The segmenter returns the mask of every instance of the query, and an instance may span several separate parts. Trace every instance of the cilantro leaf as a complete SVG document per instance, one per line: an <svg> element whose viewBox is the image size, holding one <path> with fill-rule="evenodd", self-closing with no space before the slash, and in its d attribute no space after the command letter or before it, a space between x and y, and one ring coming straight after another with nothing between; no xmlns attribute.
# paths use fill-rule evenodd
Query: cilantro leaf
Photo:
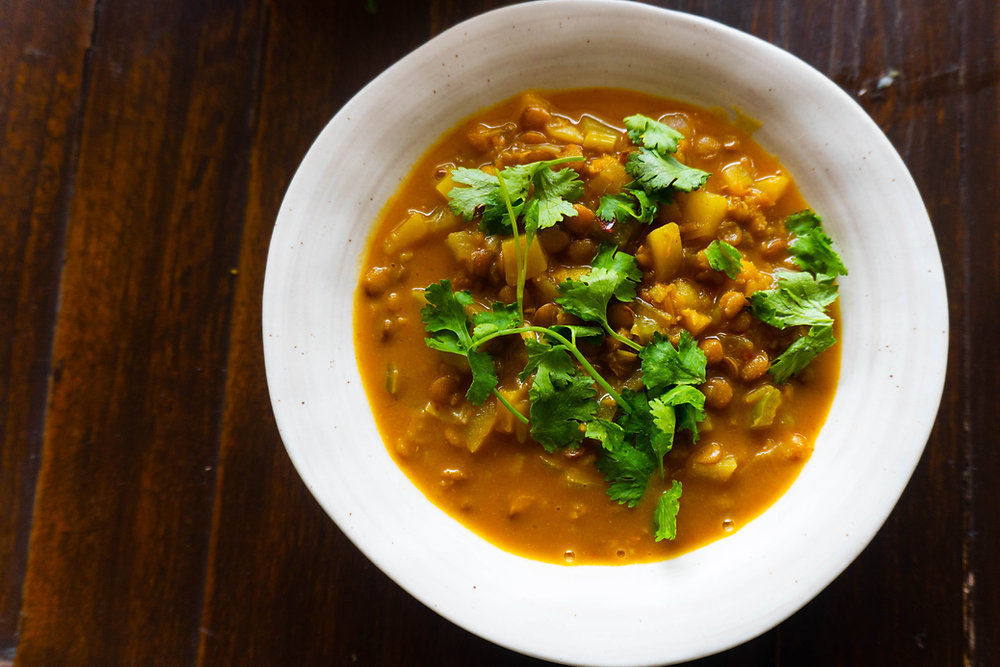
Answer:
<svg viewBox="0 0 1000 667"><path fill-rule="evenodd" d="M680 481L673 479L671 488L663 493L658 500L654 515L654 540L659 542L665 539L672 540L676 537L676 520L680 509L679 502L682 492L682 485Z"/></svg>
<svg viewBox="0 0 1000 667"><path fill-rule="evenodd" d="M633 143L658 152L664 155L676 152L684 135L667 125L641 114L635 114L624 119L629 138Z"/></svg>
<svg viewBox="0 0 1000 667"><path fill-rule="evenodd" d="M493 334L518 327L521 323L520 316L517 310L516 304L505 304L497 302L492 305L492 310L475 313L472 318L473 325L472 340L479 340Z"/></svg>
<svg viewBox="0 0 1000 667"><path fill-rule="evenodd" d="M708 179L710 173L682 164L672 155L664 156L650 149L643 148L630 154L626 166L626 170L646 191L659 191L671 188L682 191L689 192L701 187Z"/></svg>
<svg viewBox="0 0 1000 667"><path fill-rule="evenodd" d="M832 249L832 241L822 230L820 217L811 210L804 210L786 217L785 226L795 237L789 244L788 248L793 260L804 271L800 272L776 271L777 285L769 290L756 292L750 297L751 311L763 322L782 329L792 326L810 326L808 333L797 339L771 363L769 371L776 382L782 383L799 372L817 356L836 342L832 332L833 320L825 309L837 298L838 288L834 281L838 275L847 275L847 270L838 254Z"/></svg>
<svg viewBox="0 0 1000 667"><path fill-rule="evenodd" d="M459 167L452 170L451 175L452 180L467 187L453 187L448 193L449 207L453 213L467 222L471 221L482 208L489 208L502 205L499 199L499 184L495 175L486 173L480 169L474 169Z"/></svg>
<svg viewBox="0 0 1000 667"><path fill-rule="evenodd" d="M622 390L620 395L623 401L623 410L620 410L615 418L617 423L624 429L626 434L635 441L637 445L648 444L652 431L652 417L647 396L644 391L635 391L627 388Z"/></svg>
<svg viewBox="0 0 1000 667"><path fill-rule="evenodd" d="M741 255L738 249L724 241L713 240L708 246L705 251L710 267L715 270L723 272L731 279L735 279L742 270L742 266Z"/></svg>
<svg viewBox="0 0 1000 667"><path fill-rule="evenodd" d="M565 446L577 446L582 441L584 433L580 426L593 418L597 408L596 395L592 378L577 369L565 347L561 345L550 346L534 341L528 341L529 362L524 371L534 372L534 378L529 390L531 434L546 450L551 452Z"/></svg>
<svg viewBox="0 0 1000 667"><path fill-rule="evenodd" d="M508 167L500 171L515 216L523 216L526 231L530 241L539 230L555 225L564 218L577 215L572 203L583 195L583 185L577 173L570 168L553 171L552 167L565 163L567 158L553 159ZM459 184L447 192L450 210L466 221L471 221L477 214L481 214L480 227L487 234L498 234L510 231L511 221L497 175L478 169L459 167L451 171L452 180Z"/></svg>
<svg viewBox="0 0 1000 667"><path fill-rule="evenodd" d="M497 385L498 381L493 358L487 353L477 350L473 350L466 353L472 373L472 381L466 393L466 398L475 405L480 405L488 398Z"/></svg>
<svg viewBox="0 0 1000 667"><path fill-rule="evenodd" d="M554 226L564 218L577 216L577 212L572 203L583 195L583 183L574 169L565 168L557 171L552 170L548 162L532 163L541 166L535 169L532 179L534 187L533 194L524 212L525 229L529 243L538 231Z"/></svg>
<svg viewBox="0 0 1000 667"><path fill-rule="evenodd" d="M676 411L676 428L691 431L693 441L697 442L699 437L698 428L698 423L705 419L705 395L692 385L678 385L665 393L658 400L665 405L674 407Z"/></svg>
<svg viewBox="0 0 1000 667"><path fill-rule="evenodd" d="M687 331L682 331L676 348L671 344L670 340L657 332L653 339L639 354L644 383L652 394L658 394L677 384L700 384L705 382L706 356Z"/></svg>
<svg viewBox="0 0 1000 667"><path fill-rule="evenodd" d="M668 202L672 197L658 197L650 195L634 182L625 187L621 193L612 195L603 195L600 199L596 213L601 219L611 222L622 223L631 218L641 223L648 224L653 222L656 218L660 203Z"/></svg>
<svg viewBox="0 0 1000 667"><path fill-rule="evenodd" d="M595 419L586 425L586 436L600 441L603 448L603 455L595 462L598 469L609 483L608 494L612 500L633 507L639 502L647 486L649 477L655 468L655 463L651 454L641 449L632 446L626 442L624 429L619 425L605 419Z"/></svg>
<svg viewBox="0 0 1000 667"><path fill-rule="evenodd" d="M473 303L472 295L467 291L453 292L450 281L446 279L428 286L424 294L427 304L420 312L426 331L432 335L425 339L429 348L463 355L472 343L468 328L469 321L466 308Z"/></svg>
<svg viewBox="0 0 1000 667"><path fill-rule="evenodd" d="M705 418L705 395L691 385L677 385L659 397L649 401L648 407L652 420L650 443L653 451L656 455L661 477L663 473L663 456L672 449L677 429L686 429L690 431L694 442L698 441L698 423Z"/></svg>
<svg viewBox="0 0 1000 667"><path fill-rule="evenodd" d="M751 310L758 319L781 329L791 326L808 325L832 325L832 318L826 313L826 309L837 297L837 286L828 278L817 278L808 273L779 270L774 273L778 283L775 288L755 292L750 298Z"/></svg>
<svg viewBox="0 0 1000 667"><path fill-rule="evenodd" d="M606 331L613 332L607 318L607 308L612 296L624 302L634 300L636 293L636 286L643 276L634 257L618 249L612 244L603 244L592 262L592 269L578 280L568 279L557 285L561 295L554 300L565 310L587 321L600 323Z"/></svg>
<svg viewBox="0 0 1000 667"><path fill-rule="evenodd" d="M676 412L674 407L665 403L661 398L650 400L648 405L653 427L650 439L650 445L656 457L656 461L661 477L664 473L663 464L663 457L672 449L676 427Z"/></svg>
<svg viewBox="0 0 1000 667"><path fill-rule="evenodd" d="M811 210L804 210L786 217L785 227L796 237L788 244L788 249L795 263L801 268L814 274L834 277L838 275L847 275L847 270L838 254L832 249L832 239L823 232L820 217Z"/></svg>
<svg viewBox="0 0 1000 667"><path fill-rule="evenodd" d="M833 335L832 325L812 326L806 335L796 340L780 355L772 363L769 371L777 383L782 383L800 371L822 352L832 346L837 341Z"/></svg>
<svg viewBox="0 0 1000 667"><path fill-rule="evenodd" d="M421 311L422 320L426 331L431 335L425 339L427 346L440 351L461 355L467 357L472 374L472 381L465 397L474 404L482 404L497 384L498 380L492 357L487 353L472 349L473 339L469 332L470 321L465 309L473 303L472 295L468 291L453 292L450 281L443 280L427 287L424 295L427 304Z"/></svg>

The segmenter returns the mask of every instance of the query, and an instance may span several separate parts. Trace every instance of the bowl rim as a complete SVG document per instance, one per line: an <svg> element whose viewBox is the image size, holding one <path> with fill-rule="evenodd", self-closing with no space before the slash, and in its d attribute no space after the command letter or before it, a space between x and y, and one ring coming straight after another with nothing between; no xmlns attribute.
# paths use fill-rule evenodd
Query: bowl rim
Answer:
<svg viewBox="0 0 1000 667"><path fill-rule="evenodd" d="M487 640L535 657L577 664L660 664L692 659L730 648L770 629L799 609L843 571L865 547L888 516L914 470L932 428L943 389L948 340L947 303L943 273L933 231L912 177L885 135L851 97L815 69L777 46L706 18L621 0L548 0L502 7L459 23L408 54L359 91L330 121L308 152L288 188L272 234L263 292L262 329L267 377L277 426L292 462L308 488L349 539L386 574L431 609ZM868 159L891 170L897 202L909 216L912 244L929 269L907 288L926 290L918 347L902 347L889 362L866 347L865 361L895 369L899 359L923 354L921 394L905 404L915 414L900 430L909 442L899 459L871 476L881 486L877 512L837 526L848 531L841 540L815 534L796 535L794 549L804 549L806 539L819 540L836 556L817 568L798 571L789 580L770 572L776 597L745 617L745 608L718 613L726 631L698 633L691 627L679 647L658 646L649 635L662 631L656 606L649 601L636 613L626 616L615 638L633 631L637 650L628 651L620 642L614 654L600 649L613 638L595 627L594 600L581 593L556 605L511 588L509 581L464 577L446 560L443 569L457 572L458 583L447 582L438 553L406 536L393 539L371 534L383 524L365 513L365 500L350 491L329 489L330 460L302 443L337 436L318 427L324 421L313 406L359 389L329 388L330 376L314 379L315 370L296 365L316 344L294 328L305 320L293 318L304 297L293 292L302 261L296 244L319 235L327 241L339 231L314 224L317 212L328 211L315 199L328 196L321 181L330 171L330 157L343 147L336 141L364 126L360 116L408 78L414 77L445 52L471 54L484 38L495 39L500 26L517 36L531 30L553 29L608 18L662 22L698 43L733 43L753 59L777 64L821 93L822 104L835 108L845 124L862 129L872 142ZM742 537L749 527L718 543L662 563L620 566L563 566L538 563L504 553L467 534L449 523L420 513L438 530L500 567L523 573L543 590L570 591L580 578L599 588L643 581L645 577L700 580L699 569L723 559L729 543L750 543ZM530 625L544 614L561 619L568 634L588 632L569 641L550 642ZM842 297L853 304L882 304L856 284L853 275L842 281ZM444 61L441 69L456 74L434 94L456 95L466 70ZM330 274L327 282L352 276L358 281L357 258ZM845 350L867 331L844 322ZM524 617L500 626L497 621L519 604ZM412 489L399 491L409 503L429 503ZM408 149L411 165L427 146ZM793 488L816 467L810 461ZM453 116L433 138L462 119ZM876 272L877 281L888 284L892 277ZM338 370L356 380L356 369ZM861 238L869 232L845 229ZM483 107L507 97L501 96L479 105ZM519 595L513 604L504 596ZM372 452L362 463L379 456Z"/></svg>

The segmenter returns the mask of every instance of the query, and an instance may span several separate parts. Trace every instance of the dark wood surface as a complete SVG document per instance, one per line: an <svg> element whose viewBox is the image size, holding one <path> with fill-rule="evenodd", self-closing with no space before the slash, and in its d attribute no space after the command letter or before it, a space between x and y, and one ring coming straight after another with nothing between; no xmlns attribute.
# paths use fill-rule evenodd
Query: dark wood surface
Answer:
<svg viewBox="0 0 1000 667"><path fill-rule="evenodd" d="M346 100L387 66L444 28L503 3L486 0L0 0L0 665L142 665L229 664L502 665L541 664L475 638L422 606L368 563L319 508L297 476L281 444L270 409L260 341L260 298L270 231L288 181L318 131ZM780 45L824 72L862 104L901 152L925 199L937 235L948 281L951 333L948 378L937 422L920 465L888 522L855 563L812 602L773 631L699 665L996 665L1000 663L1000 363L995 331L1000 330L1000 88L998 80L1000 9L990 0L832 0L828 2L691 0L656 3L714 19ZM877 82L897 71L887 88Z"/></svg>

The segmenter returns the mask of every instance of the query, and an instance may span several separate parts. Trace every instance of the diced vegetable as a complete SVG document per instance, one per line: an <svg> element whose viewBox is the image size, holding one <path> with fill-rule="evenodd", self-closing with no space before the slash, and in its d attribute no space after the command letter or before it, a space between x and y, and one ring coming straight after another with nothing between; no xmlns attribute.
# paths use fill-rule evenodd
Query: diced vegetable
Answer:
<svg viewBox="0 0 1000 667"><path fill-rule="evenodd" d="M723 180L724 186L731 195L740 196L746 194L747 189L753 185L753 177L742 163L733 163L723 168L720 174Z"/></svg>
<svg viewBox="0 0 1000 667"><path fill-rule="evenodd" d="M772 385L764 385L747 393L744 400L751 406L750 415L750 428L761 428L769 426L774 423L777 410L782 401L781 391Z"/></svg>
<svg viewBox="0 0 1000 667"><path fill-rule="evenodd" d="M708 239L714 237L722 220L725 218L729 204L725 196L707 192L703 190L698 190L684 196L678 195L678 200L684 220L687 224L684 225L685 236L696 239Z"/></svg>
<svg viewBox="0 0 1000 667"><path fill-rule="evenodd" d="M561 118L553 118L545 127L545 132L552 140L569 144L581 144L584 138L583 134L573 125Z"/></svg>
<svg viewBox="0 0 1000 667"><path fill-rule="evenodd" d="M400 374L397 365L393 362L389 361L386 366L385 381L385 388L388 394L395 396L398 393L399 389Z"/></svg>
<svg viewBox="0 0 1000 667"><path fill-rule="evenodd" d="M482 445L488 435L493 431L497 416L496 400L491 398L475 408L473 413L469 420L466 435L466 446L470 452L475 453Z"/></svg>
<svg viewBox="0 0 1000 667"><path fill-rule="evenodd" d="M436 189L446 202L449 200L447 194L454 188L456 184L452 178L451 171L449 171L446 176L437 183Z"/></svg>
<svg viewBox="0 0 1000 667"><path fill-rule="evenodd" d="M768 176L754 181L753 186L762 192L772 203L776 203L780 200L787 190L791 180L785 174L776 174L778 175Z"/></svg>
<svg viewBox="0 0 1000 667"><path fill-rule="evenodd" d="M414 246L425 238L429 234L428 216L418 212L413 212L400 223L387 237L384 244L387 253L396 253Z"/></svg>
<svg viewBox="0 0 1000 667"><path fill-rule="evenodd" d="M526 279L532 279L543 274L549 265L544 251L536 237L527 249ZM516 285L518 280L514 238L508 238L503 241L501 251L506 282L512 286ZM518 236L520 251L524 252L526 241L525 236Z"/></svg>
<svg viewBox="0 0 1000 667"><path fill-rule="evenodd" d="M668 282L674 278L680 268L683 258L683 249L678 225L671 222L655 229L649 233L646 239L646 244L652 257L654 275L657 280L663 282Z"/></svg>
<svg viewBox="0 0 1000 667"><path fill-rule="evenodd" d="M596 195L602 195L608 193L614 194L620 192L631 179L623 165L613 156L601 156L592 161L590 167L596 171L586 186L588 191Z"/></svg>
<svg viewBox="0 0 1000 667"><path fill-rule="evenodd" d="M581 122L581 126L584 136L582 144L585 149L608 153L613 152L622 136L617 130L590 117L584 117Z"/></svg>

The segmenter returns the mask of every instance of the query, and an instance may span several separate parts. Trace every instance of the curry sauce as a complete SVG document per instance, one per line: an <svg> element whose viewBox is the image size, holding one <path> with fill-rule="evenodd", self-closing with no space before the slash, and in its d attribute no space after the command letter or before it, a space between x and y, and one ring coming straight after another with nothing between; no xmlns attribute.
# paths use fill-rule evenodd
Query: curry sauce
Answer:
<svg viewBox="0 0 1000 667"><path fill-rule="evenodd" d="M773 503L795 479L808 457L831 404L839 372L839 344L824 352L788 381L777 383L768 370L776 357L804 333L801 326L780 330L755 318L748 307L753 293L773 288L775 270L799 271L788 252L790 234L782 221L807 206L783 166L722 114L677 102L622 90L598 89L523 94L470 118L438 141L417 163L374 227L362 269L354 313L357 359L375 420L393 459L432 502L488 541L516 554L552 563L617 564L662 560L704 545L739 529ZM444 279L474 296L478 308L515 301L510 240L481 230L477 220L466 221L449 209L448 196L456 167L479 168L490 174L507 166L566 157L584 185L573 215L538 233L536 243L526 249L530 264L523 294L524 321L542 327L581 322L556 303L561 282L587 270L600 249L610 243L634 257L642 273L634 301L609 303L606 320L622 336L643 344L653 337L691 335L705 356L705 416L696 438L682 430L634 508L613 501L596 462L604 453L594 440L549 452L531 438L530 429L493 395L477 406L466 400L470 371L463 358L428 348L421 316L427 286ZM701 188L662 201L651 224L603 219L596 214L605 195L621 193L632 180L623 165L633 149L621 119L642 113L682 133L677 160L711 174ZM525 358L523 339L515 336L488 344L497 366L500 393L525 416L530 382L517 379ZM634 351L607 341L580 348L615 388L630 387L641 375ZM654 541L651 519L658 497L675 479L683 484L674 540ZM743 266L733 277L711 268L705 250L713 240L738 248ZM830 308L839 335L837 304Z"/></svg>

